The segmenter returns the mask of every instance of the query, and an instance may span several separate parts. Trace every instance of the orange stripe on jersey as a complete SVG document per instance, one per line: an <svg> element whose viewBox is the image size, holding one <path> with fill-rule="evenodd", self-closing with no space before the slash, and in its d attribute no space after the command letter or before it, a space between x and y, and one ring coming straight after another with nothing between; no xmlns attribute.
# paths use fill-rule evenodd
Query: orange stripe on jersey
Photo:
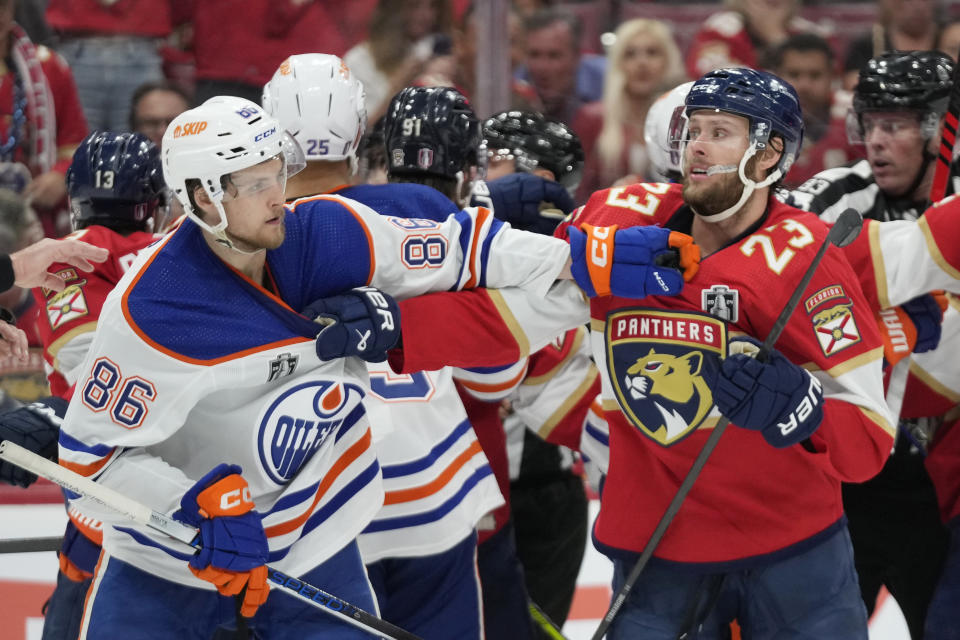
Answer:
<svg viewBox="0 0 960 640"><path fill-rule="evenodd" d="M369 285L372 281L375 270L376 263L374 245L371 232L360 215L340 197L321 195L299 198L290 205L294 211L299 204L318 200L326 200L336 202L348 210L355 218L363 230L368 243L370 262L370 266L367 280L365 284Z"/></svg>
<svg viewBox="0 0 960 640"><path fill-rule="evenodd" d="M478 248L480 244L481 230L492 215L490 211L482 206L477 208L478 213L475 222L468 255L464 256L464 261L465 265L470 271L470 279L465 283L464 288L469 289L475 288L479 281L479 274L474 267L477 257Z"/></svg>
<svg viewBox="0 0 960 640"><path fill-rule="evenodd" d="M83 613L80 625L80 637L86 637L85 632L90 612L91 599L99 586L100 578L102 577L101 568L105 555L102 548L96 566L93 573L93 582L88 589L84 600Z"/></svg>
<svg viewBox="0 0 960 640"><path fill-rule="evenodd" d="M516 386L523 378L526 374L526 367L523 367L517 375L507 381L496 383L483 383L457 378L457 381L468 390L480 393L489 393L502 391Z"/></svg>
<svg viewBox="0 0 960 640"><path fill-rule="evenodd" d="M370 448L372 439L369 427L362 438L348 448L332 466L319 485L311 505L304 513L289 521L266 527L265 532L268 537L280 536L291 532L302 526L314 511L326 492L344 470Z"/></svg>
<svg viewBox="0 0 960 640"><path fill-rule="evenodd" d="M434 494L441 490L466 463L482 451L480 444L475 440L445 468L441 474L430 482L419 487L387 492L384 499L384 505L388 505L414 501Z"/></svg>
<svg viewBox="0 0 960 640"><path fill-rule="evenodd" d="M600 400L599 394L593 401L590 406L590 411L597 415L602 417L604 414L602 406Z"/></svg>
<svg viewBox="0 0 960 640"><path fill-rule="evenodd" d="M158 351L175 359L189 364L206 365L213 365L245 357L249 355L282 347L312 341L312 338L295 337L247 349L217 358L209 359L201 359L189 357L174 351L156 342L145 333L134 320L129 310L129 296L139 279L160 253L161 247L154 252L135 276L122 295L121 310L129 326L140 339ZM229 265L225 265L263 293L287 309L293 311L283 301ZM179 231L179 227L163 239L161 243L165 244Z"/></svg>
<svg viewBox="0 0 960 640"><path fill-rule="evenodd" d="M112 458L116 451L114 448L108 455L93 463L84 465L84 464L75 463L64 460L59 460L60 465L69 470L84 476L88 477L93 475L101 469Z"/></svg>

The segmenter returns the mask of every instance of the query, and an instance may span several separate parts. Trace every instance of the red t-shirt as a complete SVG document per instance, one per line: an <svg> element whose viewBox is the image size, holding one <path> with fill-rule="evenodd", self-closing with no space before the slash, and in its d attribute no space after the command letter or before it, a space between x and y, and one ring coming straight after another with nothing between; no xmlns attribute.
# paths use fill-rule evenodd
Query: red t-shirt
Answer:
<svg viewBox="0 0 960 640"><path fill-rule="evenodd" d="M171 6L176 0L120 0L107 6L99 0L50 0L46 12L46 20L53 30L65 33L118 34L162 38L170 34L172 21L171 16Z"/></svg>

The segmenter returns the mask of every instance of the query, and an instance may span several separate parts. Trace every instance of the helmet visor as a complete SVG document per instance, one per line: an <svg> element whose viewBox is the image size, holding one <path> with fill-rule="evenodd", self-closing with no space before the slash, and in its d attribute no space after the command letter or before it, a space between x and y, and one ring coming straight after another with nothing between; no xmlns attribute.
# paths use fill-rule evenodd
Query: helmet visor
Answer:
<svg viewBox="0 0 960 640"><path fill-rule="evenodd" d="M285 191L287 178L303 170L306 164L302 149L293 137L284 131L281 146L281 152L253 166L227 174L220 179L224 189L224 201L234 200L254 196L268 189L279 187L281 192Z"/></svg>

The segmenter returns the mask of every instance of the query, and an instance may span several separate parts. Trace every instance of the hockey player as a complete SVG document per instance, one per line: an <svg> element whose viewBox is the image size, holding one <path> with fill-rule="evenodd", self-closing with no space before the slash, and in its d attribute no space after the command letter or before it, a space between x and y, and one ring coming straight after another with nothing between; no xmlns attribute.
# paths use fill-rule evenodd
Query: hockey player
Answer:
<svg viewBox="0 0 960 640"><path fill-rule="evenodd" d="M505 420L510 468L510 515L515 535L518 558L523 567L526 586L532 601L558 626L563 626L569 612L587 537L587 501L581 477L571 469L574 460L567 450L544 440L556 428L561 408L580 397L587 406L599 390L591 388L598 375L591 361L586 329L583 325L562 335L555 343L537 352L529 360L527 377L509 397L513 416ZM579 138L566 125L533 112L506 110L486 119L483 126L484 141L489 157L488 177L501 176L495 183L510 181L522 189L526 184L517 180L530 172L555 182L572 194L578 189L583 167L583 153ZM493 213L517 227L552 235L564 212L542 205L532 211L516 211L496 206Z"/></svg>
<svg viewBox="0 0 960 640"><path fill-rule="evenodd" d="M557 234L569 233L572 243L593 242L603 225L650 225L690 232L707 258L679 297L631 299L615 295L591 300L594 356L604 378L601 410L610 427L610 465L594 536L599 547L614 560L614 590L620 587L720 413L740 428L728 431L680 510L610 630L609 638L675 638L684 633L720 634L735 616L749 636L773 635L866 638L866 614L859 595L840 498L840 480L861 481L876 473L889 451L893 428L882 395L878 334L851 269L837 249L828 249L797 311L791 317L774 352L762 363L739 351L764 338L827 232L819 220L771 199L770 187L788 170L802 142L802 121L794 90L771 74L741 68L713 71L696 81L685 100L690 132L683 149L684 185L634 185L599 191ZM726 296L733 321L723 321L704 312L718 295Z"/></svg>
<svg viewBox="0 0 960 640"><path fill-rule="evenodd" d="M454 386L452 368L395 375L386 362L370 363L370 392L363 402L370 416L384 478L385 503L357 540L383 618L427 640L452 637L479 640L483 634L480 588L476 570L476 525L484 515L504 502ZM368 205L382 215L441 221L460 208L434 188L416 184L347 186L356 167L356 151L367 121L362 85L337 56L305 53L287 58L264 89L263 107L291 132L306 151L307 167L290 181L286 190L288 199L333 192ZM427 94L432 97L428 109L412 109L407 118L430 114L416 126L425 137L442 129L455 155L434 155L433 162L467 174L471 169L467 150L476 147L480 127L466 103L455 92L437 91ZM314 140L331 141L321 147Z"/></svg>
<svg viewBox="0 0 960 640"><path fill-rule="evenodd" d="M100 638L113 630L180 629L209 638L221 624L234 625L234 605L217 597L242 593L238 614L263 636L300 638L303 629L340 638L361 637L361 633L290 597L267 599L266 563L315 583L360 606L375 606L354 540L383 503L383 492L367 419L361 408L366 367L353 356L379 358L396 339L396 307L364 286L380 287L398 298L479 284L523 287L539 295L547 291L570 259L578 270L586 257L555 241L501 226L479 210L463 210L441 224L382 217L360 203L329 194L297 200L289 209L283 207L286 176L302 169L302 154L277 121L246 100L218 96L176 118L164 138L164 176L190 217L162 242L138 258L107 300L60 437L60 463L200 529L201 552L184 554L167 539L103 511L95 514L114 524L104 529L104 550L86 604L82 635ZM669 250L669 234L652 231L617 233L612 273L596 273L596 286L638 296L651 287L673 294L683 286L679 272L652 264L655 255ZM295 311L320 302L338 321L317 333L317 325ZM348 309L358 307L381 320L353 323ZM164 609L142 606L146 598L163 600Z"/></svg>
<svg viewBox="0 0 960 640"><path fill-rule="evenodd" d="M66 289L35 288L33 294L45 311L38 324L52 397L0 417L0 437L17 442L55 460L60 421L65 413L79 369L89 347L104 300L140 251L160 236L151 233L153 221L165 203L165 188L158 149L144 135L95 132L80 142L66 176L74 233L69 237L109 252L110 259L86 273L67 263L55 263L49 268ZM46 608L43 637L48 639L78 637L83 600L100 553L101 524L71 510L62 548L57 586ZM22 471L17 476L25 486L30 480ZM9 463L0 462L0 467L13 469Z"/></svg>
<svg viewBox="0 0 960 640"><path fill-rule="evenodd" d="M954 375L953 345L958 334L956 309L948 308L944 317L944 344L934 350L940 337L940 308L927 296L911 301L902 300L900 281L921 286L930 274L942 273L923 245L916 251L887 224L872 224L847 252L864 281L864 290L882 308L902 303L901 323L918 334L900 414L900 432L894 452L879 475L865 483L844 485L844 505L849 521L861 589L868 611L872 612L880 587L885 585L898 602L913 637L921 638L929 603L944 562L948 536L942 524L934 488L925 468L922 447L916 447L918 437L924 445L955 401L942 398L943 383ZM831 221L845 208L854 207L867 219L878 221L917 221L926 207L933 177L940 128L952 84L953 62L948 56L936 51L887 53L871 60L861 71L854 95L849 127L852 138L865 145L866 158L847 166L821 172L790 193L786 201ZM929 234L929 221L921 219L916 228ZM889 517L892 508L898 517Z"/></svg>

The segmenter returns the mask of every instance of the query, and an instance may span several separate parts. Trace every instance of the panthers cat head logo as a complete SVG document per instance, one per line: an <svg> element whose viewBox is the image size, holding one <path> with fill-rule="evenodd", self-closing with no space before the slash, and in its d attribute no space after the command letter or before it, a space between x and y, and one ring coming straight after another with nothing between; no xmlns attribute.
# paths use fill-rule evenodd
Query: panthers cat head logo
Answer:
<svg viewBox="0 0 960 640"><path fill-rule="evenodd" d="M710 383L719 367L720 356L727 349L724 321L706 315L665 311L632 310L612 314L607 323L608 370L622 411L629 421L643 433L662 445L669 446L690 434L708 417L713 405Z"/></svg>
<svg viewBox="0 0 960 640"><path fill-rule="evenodd" d="M693 400L697 410L690 423L698 424L712 407L712 395L707 384L700 375L704 357L701 351L691 351L681 356L677 356L667 353L657 354L652 347L647 355L638 359L634 365L628 369L624 381L631 398L635 400L650 400L662 416L662 423L654 431L666 428L665 441L670 442L687 431L689 424L678 409L690 406Z"/></svg>

